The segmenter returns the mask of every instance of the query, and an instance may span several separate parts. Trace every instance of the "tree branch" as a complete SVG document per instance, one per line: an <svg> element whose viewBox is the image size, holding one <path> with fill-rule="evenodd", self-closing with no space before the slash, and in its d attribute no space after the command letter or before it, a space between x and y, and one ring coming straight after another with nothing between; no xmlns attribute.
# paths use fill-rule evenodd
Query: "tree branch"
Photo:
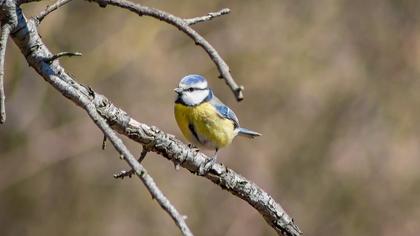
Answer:
<svg viewBox="0 0 420 236"><path fill-rule="evenodd" d="M86 0L92 2L96 2L102 7L106 7L107 5L111 5L130 10L140 16L147 15L163 21L172 25L176 27L180 30L187 34L190 38L194 40L195 44L198 45L204 49L216 65L220 74L219 78L223 78L234 94L237 100L239 101L243 100L243 86L239 86L234 80L230 72L230 69L226 63L219 54L208 41L203 38L202 36L189 26L188 22L181 18L161 10L133 3L129 1L123 0Z"/></svg>
<svg viewBox="0 0 420 236"><path fill-rule="evenodd" d="M201 166L206 163L207 156L190 148L171 135L167 134L155 127L140 123L132 118L124 111L115 106L105 97L81 85L68 75L56 60L51 64L44 62L53 55L47 48L38 35L35 21L31 20L27 22L20 9L16 8L14 12L8 8L10 14L16 14L18 18L18 25L12 29L12 37L30 65L49 83L63 95L87 111L89 115L131 167L148 188L152 195L157 194L150 190L156 187L153 181L142 165L138 163L111 128L137 142L147 146L150 150L158 153L175 164L183 167L196 174ZM204 177L221 187L225 190L246 201L262 215L268 224L275 229L278 234L298 236L303 234L293 220L271 196L254 183L219 163L215 163ZM183 20L166 13L159 15L163 12L124 1L109 0L97 1L102 3L123 4L121 7L141 12L169 22L176 26L181 25L183 31L200 36L194 31L190 32ZM168 204L161 198L166 199L163 195L156 198L163 208L178 219L183 217L173 209L175 213L168 209ZM0 15L4 15L4 8L0 10ZM14 0L3 0L8 3ZM175 220L181 229L180 223Z"/></svg>
<svg viewBox="0 0 420 236"><path fill-rule="evenodd" d="M198 17L186 19L183 20L188 24L186 25L192 25L203 22L208 21L216 17L228 14L230 13L230 9L226 8L223 9L217 12L211 12L207 14L209 15Z"/></svg>
<svg viewBox="0 0 420 236"><path fill-rule="evenodd" d="M37 24L39 25L41 22L47 15L56 10L62 6L68 3L73 0L58 0L57 2L52 5L49 6L37 16L33 18L35 19Z"/></svg>
<svg viewBox="0 0 420 236"><path fill-rule="evenodd" d="M180 214L159 189L151 176L147 172L145 168L137 161L127 148L122 141L110 127L105 120L101 117L92 101L94 94L92 90L88 90L71 79L65 72L58 62L50 64L47 60L53 57L52 53L48 50L38 34L36 27L36 20L31 20L27 21L19 7L17 7L14 13L17 17L17 25L12 32L12 36L15 42L25 56L29 64L48 82L65 96L73 101L85 110L98 127L102 130L104 134L111 142L117 151L122 155L124 160L128 163L142 181L152 196L159 204L172 218L180 229L183 235L188 236L193 236L185 222L184 216ZM13 14L12 10L5 7L0 13L1 15L5 9L9 10L9 14ZM84 88L84 93L79 92L81 88ZM4 0L7 1L14 1L12 0Z"/></svg>
<svg viewBox="0 0 420 236"><path fill-rule="evenodd" d="M3 124L6 120L5 100L4 81L4 72L5 54L7 45L7 41L11 30L11 26L7 23L2 25L0 35L0 124Z"/></svg>
<svg viewBox="0 0 420 236"><path fill-rule="evenodd" d="M84 108L92 119L108 138L115 148L123 157L132 168L132 171L141 179L152 196L166 212L170 215L177 225L181 231L184 236L194 236L190 230L185 222L185 217L179 213L157 186L152 177L148 174L146 170L135 158L128 149L123 143L121 139L117 136L107 123L103 117L101 117L93 103L84 97L86 99L80 99L84 106Z"/></svg>
<svg viewBox="0 0 420 236"><path fill-rule="evenodd" d="M128 171L123 170L116 174L114 174L114 178L119 179L117 178L124 179L124 177L128 177L131 178L134 173L135 175L135 170L132 169ZM148 150L144 144L143 147L142 151L138 160L139 163L143 163L142 162L146 156L148 152Z"/></svg>
<svg viewBox="0 0 420 236"><path fill-rule="evenodd" d="M62 52L58 53L45 60L45 62L50 63L61 57L67 56L70 57L77 56L81 56L83 55L79 52Z"/></svg>
<svg viewBox="0 0 420 236"><path fill-rule="evenodd" d="M194 174L198 174L201 166L205 165L208 157L204 154L188 147L172 135L166 133L160 130L156 127L146 125L137 121L131 117L123 110L113 105L107 98L97 93L93 102L101 115L106 119L113 129L122 134L139 143L150 147L150 151L156 152L167 159L171 161L177 166L182 166ZM256 184L221 164L215 162L208 173L203 176L219 186L223 189L246 201L258 211L263 216L267 223L273 227L279 234L298 236L303 234L293 220L273 198Z"/></svg>

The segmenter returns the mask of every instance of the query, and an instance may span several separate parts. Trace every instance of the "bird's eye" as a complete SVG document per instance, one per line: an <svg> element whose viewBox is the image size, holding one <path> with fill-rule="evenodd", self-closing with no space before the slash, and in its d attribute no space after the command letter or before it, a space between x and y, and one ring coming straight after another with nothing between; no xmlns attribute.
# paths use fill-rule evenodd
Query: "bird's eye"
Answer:
<svg viewBox="0 0 420 236"><path fill-rule="evenodd" d="M191 92L195 89L192 88L188 88L188 91Z"/></svg>

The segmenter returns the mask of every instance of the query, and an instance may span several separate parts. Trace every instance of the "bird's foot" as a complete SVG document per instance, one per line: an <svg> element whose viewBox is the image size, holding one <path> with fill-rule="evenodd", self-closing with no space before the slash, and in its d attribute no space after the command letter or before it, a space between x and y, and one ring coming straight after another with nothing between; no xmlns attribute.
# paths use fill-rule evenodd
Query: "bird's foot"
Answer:
<svg viewBox="0 0 420 236"><path fill-rule="evenodd" d="M211 158L207 158L204 163L200 165L198 172L198 175L203 176L207 174L208 174L208 173L211 169L214 163L215 165L216 161L216 158L210 157Z"/></svg>

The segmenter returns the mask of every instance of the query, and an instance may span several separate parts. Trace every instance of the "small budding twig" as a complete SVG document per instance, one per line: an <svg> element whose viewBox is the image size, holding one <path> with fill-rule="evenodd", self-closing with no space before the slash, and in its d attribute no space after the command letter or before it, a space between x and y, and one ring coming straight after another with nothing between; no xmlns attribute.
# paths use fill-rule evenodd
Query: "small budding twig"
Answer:
<svg viewBox="0 0 420 236"><path fill-rule="evenodd" d="M38 26L41 22L47 15L56 10L62 6L68 3L73 0L58 0L57 2L52 5L48 6L47 7L44 11L41 12L38 16L34 17L35 20L36 22Z"/></svg>
<svg viewBox="0 0 420 236"><path fill-rule="evenodd" d="M82 53L78 52L61 52L59 53L58 53L54 55L49 58L45 59L45 62L50 64L51 63L61 57L68 56L68 57L77 56L82 56Z"/></svg>
<svg viewBox="0 0 420 236"><path fill-rule="evenodd" d="M186 19L183 20L190 26L199 23L211 20L216 17L225 15L230 13L230 9L226 8L225 8L221 10L216 12L211 12L207 14L209 15L198 17Z"/></svg>
<svg viewBox="0 0 420 236"><path fill-rule="evenodd" d="M10 15L19 20L19 24L10 31L14 32L11 36L24 55L28 63L48 82L63 95L85 110L96 124L104 133L123 159L127 162L144 184L152 196L167 213L173 218L183 235L193 235L185 222L185 217L179 213L159 189L153 179L131 153L113 130L117 131L135 141L147 145L153 142L150 150L185 168L194 174L208 157L201 153L192 150L171 136L157 129L138 122L132 118L125 112L109 103L105 97L95 93L88 87L83 86L71 78L58 63L45 64L45 55L52 55L41 39L37 31L36 19L27 20L20 9L16 10L16 4L28 2L32 0L3 0L0 4L0 16ZM292 219L276 201L266 192L254 183L230 169L216 162L211 168L211 171L204 176L227 191L246 201L260 213L271 227L275 229L278 234L301 236L302 233ZM187 24L183 19L162 11L137 4L124 0L87 0L96 2L103 6L110 4L135 12L139 15L148 15L164 21L175 26L189 36L208 53L217 66L222 77L236 95L238 100L242 99L242 88L236 84L230 74L229 68L210 44ZM20 31L15 31L16 27Z"/></svg>
<svg viewBox="0 0 420 236"><path fill-rule="evenodd" d="M132 169L129 171L123 170L118 173L117 173L113 175L115 179L124 179L124 177L128 177L130 178L135 174L135 170L133 169ZM149 151L143 144L143 148L139 158L138 161L140 164L143 161Z"/></svg>

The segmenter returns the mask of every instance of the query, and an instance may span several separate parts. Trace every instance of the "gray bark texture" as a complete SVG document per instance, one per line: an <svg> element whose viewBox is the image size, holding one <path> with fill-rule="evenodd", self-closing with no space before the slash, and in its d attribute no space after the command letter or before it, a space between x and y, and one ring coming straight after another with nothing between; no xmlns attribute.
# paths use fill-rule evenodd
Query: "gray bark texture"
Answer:
<svg viewBox="0 0 420 236"><path fill-rule="evenodd" d="M161 206L173 219L184 235L192 235L182 215L174 208L156 185L152 178L141 164L137 161L114 131L126 136L144 146L147 151L152 151L195 174L197 174L201 166L205 164L208 157L204 154L188 147L172 135L166 133L155 127L141 123L132 118L124 111L114 105L104 96L97 93L91 89L80 84L67 74L58 61L59 56L53 55L42 41L37 31L37 26L40 20L36 18L27 20L19 7L19 3L13 0L3 0L0 4L0 19L3 27L6 23L10 28L10 35L25 57L30 66L34 68L38 74L64 96L86 111L90 117L103 132L105 136L112 144L146 186L148 190ZM211 166L210 171L203 176L223 189L246 201L260 213L271 227L279 234L297 236L303 234L293 220L273 198L256 184L221 164L216 163ZM190 36L207 51L211 58L216 64L220 63L227 67L218 67L219 71L238 99L242 96L242 88L233 81L227 66L210 44L206 41L195 31L188 27L194 20L187 21L162 11L126 1L108 0L94 1L103 6L109 4L128 9L140 15L147 15L155 17L174 25ZM196 19L201 22L202 17Z"/></svg>

